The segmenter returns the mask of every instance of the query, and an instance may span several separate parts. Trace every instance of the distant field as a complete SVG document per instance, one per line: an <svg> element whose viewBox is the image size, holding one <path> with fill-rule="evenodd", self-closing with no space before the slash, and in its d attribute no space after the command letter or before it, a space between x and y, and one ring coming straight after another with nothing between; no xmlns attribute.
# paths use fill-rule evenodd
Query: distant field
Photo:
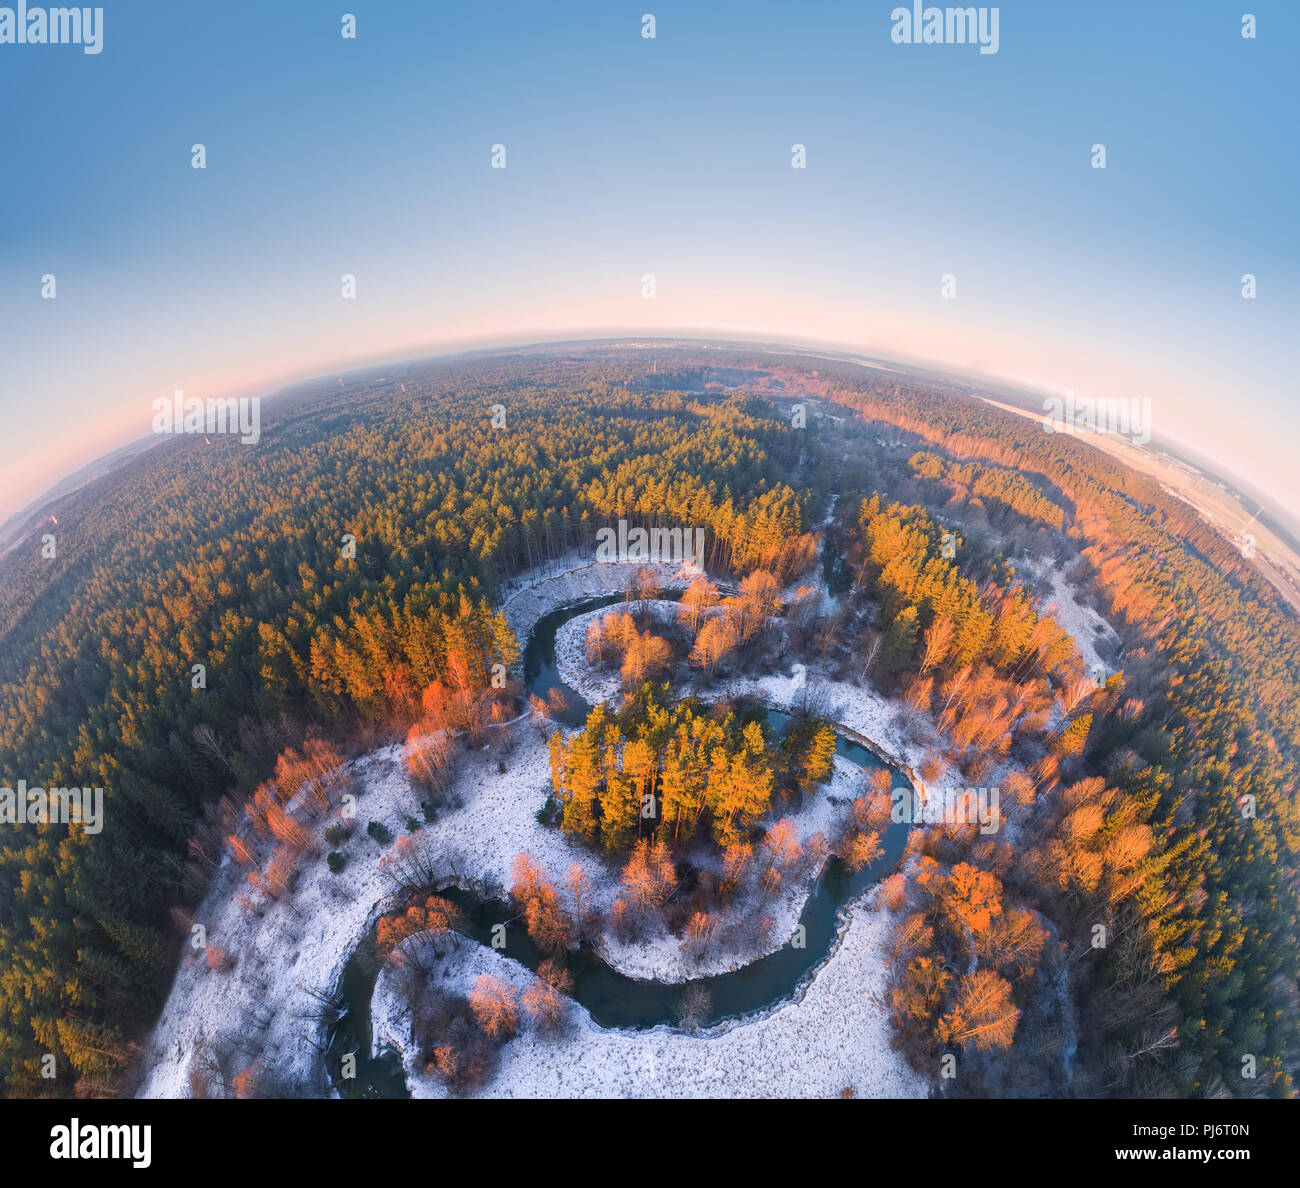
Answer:
<svg viewBox="0 0 1300 1188"><path fill-rule="evenodd" d="M1126 465L1159 481L1174 494L1195 508L1202 518L1229 541L1239 545L1246 530L1255 536L1256 554L1253 560L1260 573L1300 612L1300 554L1251 513L1245 510L1230 493L1190 466L1132 444L1121 438L1105 434L1079 435L1080 439L1116 457ZM979 397L994 407L1032 419L1038 419L1040 414L986 397Z"/></svg>

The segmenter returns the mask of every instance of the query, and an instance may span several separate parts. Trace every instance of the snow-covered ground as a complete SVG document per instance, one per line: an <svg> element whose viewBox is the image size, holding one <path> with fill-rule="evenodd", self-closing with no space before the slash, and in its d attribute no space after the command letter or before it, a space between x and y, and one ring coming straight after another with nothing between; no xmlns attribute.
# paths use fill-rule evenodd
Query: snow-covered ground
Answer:
<svg viewBox="0 0 1300 1188"><path fill-rule="evenodd" d="M364 826L377 820L400 838L409 818L421 819L420 799L401 770L401 747L393 744L356 760L357 828L341 847L346 868L331 875L321 854L305 857L292 893L249 914L239 901L250 896L243 872L227 857L194 919L207 930L207 943L232 955L234 968L210 970L202 951L186 954L144 1055L141 1096L188 1096L192 1054L220 1033L239 1035L243 1051L260 1052L264 1070L289 1092L325 1093L313 994L335 986L348 959L381 912L392 907L380 859L393 848L372 841ZM851 1085L866 1095L921 1092L920 1083L888 1045L888 1020L873 1000L881 973L882 919L859 904L837 950L798 1001L704 1039L662 1030L643 1033L606 1032L575 1007L581 1025L563 1045L513 1040L492 1094L569 1093L832 1093ZM509 741L460 757L448 807L413 836L460 876L503 891L515 854L527 851L557 882L575 861L596 885L604 908L617 892L613 870L561 832L538 824L550 780L548 752L536 727L520 722ZM686 956L677 937L651 934L638 943L608 944L603 955L615 967L630 974L673 982L737 967L763 954L716 948L702 964ZM527 585L516 592L505 608L522 643L538 618L561 606L623 588L632 565L597 565ZM880 744L887 754L914 765L922 760L889 702L857 686L831 684L832 701L845 704L844 724ZM833 780L794 815L801 837L833 830L848 800L864 791L861 770L837 758ZM768 950L789 937L808 892L812 873L764 908L776 920ZM787 707L797 694L790 678L775 675L728 686ZM687 585L698 572L663 566L664 587ZM638 1071L651 1053L660 1073L652 1084ZM567 680L580 676L571 657L560 670ZM508 959L484 949L496 973Z"/></svg>
<svg viewBox="0 0 1300 1188"><path fill-rule="evenodd" d="M1046 581L1052 590L1050 596L1041 599L1038 609L1040 613L1052 617L1074 640L1089 674L1097 674L1100 669L1108 675L1114 670L1098 653L1098 644L1102 643L1110 650L1120 644L1120 638L1111 625L1096 609L1079 601L1079 587L1067 579L1059 566L1050 558L1020 565L1037 581Z"/></svg>
<svg viewBox="0 0 1300 1188"><path fill-rule="evenodd" d="M519 1034L502 1046L500 1067L480 1097L833 1097L850 1087L858 1097L923 1097L928 1085L890 1046L887 1012L882 1003L891 920L887 912L874 906L874 890L849 909L837 946L792 999L763 1014L692 1034L661 1027L639 1032L599 1028L580 1005L571 1005L568 1029L558 1038L540 1034L525 1019ZM379 978L371 1011L375 1040L400 1052L413 1096L446 1097L442 1083L416 1067L406 1010L388 969ZM462 945L434 972L440 984L466 995L479 974L488 972L522 990L533 979L528 969L477 944Z"/></svg>
<svg viewBox="0 0 1300 1188"><path fill-rule="evenodd" d="M620 613L623 609L620 603L578 615L562 624L555 636L555 662L562 681L592 705L604 701L617 703L621 692L621 678L618 666L596 667L586 660L585 643L588 628L593 622L608 615ZM671 623L682 609L679 602L662 599L633 602L632 609L639 617L643 609L652 621L649 630Z"/></svg>
<svg viewBox="0 0 1300 1188"><path fill-rule="evenodd" d="M339 978L349 955L383 905L387 891L377 864L382 849L359 829L343 848L349 859L341 874L330 875L323 857L306 858L291 897L269 905L259 917L240 906L241 897L257 898L248 890L244 872L227 856L194 918L206 931L206 945L219 947L235 960L232 970L209 970L205 951L187 950L146 1050L140 1096L171 1097L189 1096L188 1069L192 1054L221 1032L237 1034L265 1053L264 1063L273 1067L278 1081L323 1090L319 1056L306 1041L313 1024L301 1017L315 1006L309 990L327 991ZM365 757L355 764L360 820L398 820L420 810L398 763L400 748L394 745Z"/></svg>
<svg viewBox="0 0 1300 1188"><path fill-rule="evenodd" d="M680 938L660 927L635 940L624 942L606 934L596 949L610 966L629 976L664 982L681 982L736 970L781 948L791 938L813 887L821 872L821 866L789 874L779 894L762 902L760 914L773 920L765 943L757 929L742 927L719 937L701 959L694 956ZM861 768L837 755L831 780L816 791L790 819L795 823L801 844L820 831L832 842L851 815L851 801L868 790ZM743 892L731 906L722 923L743 920L747 913L757 912L759 905L755 895ZM605 892L612 898L612 887Z"/></svg>
<svg viewBox="0 0 1300 1188"><path fill-rule="evenodd" d="M522 647L535 623L553 610L594 597L623 592L629 579L636 570L644 568L656 573L663 589L683 589L703 572L691 564L591 563L554 576L539 575L521 580L512 586L503 607L508 621Z"/></svg>
<svg viewBox="0 0 1300 1188"><path fill-rule="evenodd" d="M315 1025L303 1018L315 1005L309 991L326 991L336 984L352 951L362 941L390 892L379 863L390 849L367 836L365 825L378 820L400 839L408 818L422 819L420 799L401 769L401 747L393 744L364 757L356 763L357 827L340 849L347 861L341 874L330 874L322 855L306 858L291 896L271 904L260 918L248 915L237 903L245 874L228 859L194 918L207 929L207 942L235 956L237 965L230 971L210 971L201 953L189 954L179 967L166 1005L150 1041L141 1096L186 1096L188 1058L202 1040L220 1030L236 1030L265 1048L279 1078L308 1087L320 1060L307 1038L319 1041ZM534 815L543 806L550 777L548 752L533 726L520 726L503 775L496 768L502 753L496 748L461 756L451 794L463 804L419 829L414 838L462 876L501 891L509 886L512 860L517 852L529 851L557 881L572 862L578 862L592 879L608 882L608 873L599 859L556 830L542 827ZM253 1016L270 1016L264 1027L253 1028Z"/></svg>

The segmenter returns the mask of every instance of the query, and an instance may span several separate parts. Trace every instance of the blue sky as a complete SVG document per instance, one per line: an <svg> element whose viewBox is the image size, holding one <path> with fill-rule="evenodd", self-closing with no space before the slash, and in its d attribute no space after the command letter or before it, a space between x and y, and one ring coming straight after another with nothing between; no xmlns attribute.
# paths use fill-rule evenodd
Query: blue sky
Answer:
<svg viewBox="0 0 1300 1188"><path fill-rule="evenodd" d="M598 2L457 4L439 2L174 4L107 1L102 54L67 46L0 46L0 405L6 413L0 519L91 458L148 432L152 400L179 387L196 396L263 391L279 380L424 348L638 329L814 339L1101 396L1151 397L1155 435L1194 445L1298 515L1296 361L1299 5L1284 3L1000 3L998 54L963 46L893 45L889 3ZM1258 38L1240 37L1241 11L1257 14ZM341 12L357 15L357 39L339 37ZM1258 275L1258 299L1240 298L1242 273ZM190 145L206 144L208 169L191 169ZM341 274L357 276L357 300L340 299ZM942 274L957 277L957 300L939 298ZM492 144L506 144L507 169L490 169ZM41 300L40 277L57 276L57 299ZM790 168L792 144L806 145L808 168ZM1107 145L1107 169L1089 167L1095 142ZM645 11L656 14L657 38L640 37ZM657 298L640 297L642 274L655 274Z"/></svg>

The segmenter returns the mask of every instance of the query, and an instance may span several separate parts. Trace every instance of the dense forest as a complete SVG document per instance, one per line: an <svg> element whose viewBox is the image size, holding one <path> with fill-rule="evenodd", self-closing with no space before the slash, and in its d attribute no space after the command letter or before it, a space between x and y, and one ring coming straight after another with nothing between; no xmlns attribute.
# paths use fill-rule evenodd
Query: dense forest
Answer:
<svg viewBox="0 0 1300 1188"><path fill-rule="evenodd" d="M672 520L707 527L708 564L720 572L774 558L804 528L811 496L781 480L799 450L791 430L761 400L637 392L609 385L605 367L499 363L422 369L397 379L287 395L268 408L261 444L253 451L224 439L170 442L59 507L56 559L41 558L36 540L5 558L0 586L0 770L32 785L105 787L107 825L97 838L49 825L5 836L0 861L0 1077L14 1095L115 1092L132 1060L132 1038L161 1005L178 947L168 908L198 899L225 832L222 798L250 798L284 749L317 725L359 749L420 717L422 693L431 682L486 681L494 664L512 665L518 648L490 599L508 574L592 547L599 525ZM41 1077L46 1053L61 1075Z"/></svg>
<svg viewBox="0 0 1300 1188"><path fill-rule="evenodd" d="M811 793L828 772L834 737L815 714L779 740L743 708L674 698L660 681L675 666L709 677L739 656L774 647L765 629L779 610L804 625L788 637L836 678L872 687L935 726L934 751L973 784L1014 765L1002 793L1011 831L990 838L962 825L914 831L906 864L883 889L896 919L887 1007L907 1058L930 1072L949 1054L962 1064L947 1093L1290 1095L1299 1054L1296 879L1300 623L1240 554L1160 486L1085 445L958 393L843 364L727 351L641 353L612 348L421 365L293 390L267 405L260 445L177 438L59 504L54 560L31 539L0 561L0 780L106 788L104 833L45 826L5 834L0 852L0 1079L11 1096L129 1091L137 1042L164 998L186 920L242 812L282 855L300 847L284 808L294 789L340 786L348 756L405 736L408 774L426 787L446 784L449 758L426 740L523 709L516 640L499 605L513 575L590 561L598 528L617 523L703 527L706 569L668 630L623 611L599 620L585 641L590 660L619 667L628 698L549 742L560 827L622 862L631 904L676 881L675 850L694 841L740 862L770 809ZM474 1002L430 1001L423 1031L464 1033L464 1043L428 1045L450 1084L480 1080L491 1056L473 1036L513 1030L516 1008L486 983ZM1120 631L1124 647L1104 673L1090 672L1067 632L1038 606L1033 566L1044 558L1071 575ZM540 936L581 929L581 903L559 912L523 859L516 897ZM382 930L381 945L454 926L445 903L426 897ZM563 1009L561 964L536 981L527 1010L549 1020ZM777 596L819 556L829 599ZM882 821L881 790L857 806L859 859ZM769 871L779 871L780 825L766 827ZM1078 1050L1061 1050L1065 1014Z"/></svg>
<svg viewBox="0 0 1300 1188"><path fill-rule="evenodd" d="M1067 500L1083 573L1129 642L1125 683L1132 696L1093 720L1069 764L1035 767L1037 807L1029 836L1044 843L1009 854L984 846L981 867L1017 883L1025 900L1054 915L1088 991L1080 996L1081 1040L1074 1092L1190 1095L1292 1093L1297 1056L1296 853L1300 835L1296 801L1300 711L1294 692L1300 672L1300 625L1270 585L1180 500L1082 442L1045 435L1037 424L953 394L901 384L864 383L852 369L821 368L811 389L932 450L941 448L964 465L1011 467ZM1148 828L1153 840L1132 877L1104 878L1112 847L1126 839L1118 874L1127 876L1131 844ZM966 1089L1014 1093L1009 1058ZM902 948L925 954L939 941L925 934ZM1092 949L1093 928L1108 927L1113 943ZM934 837L932 843L962 850L962 839ZM951 475L951 467L922 464L937 475Z"/></svg>

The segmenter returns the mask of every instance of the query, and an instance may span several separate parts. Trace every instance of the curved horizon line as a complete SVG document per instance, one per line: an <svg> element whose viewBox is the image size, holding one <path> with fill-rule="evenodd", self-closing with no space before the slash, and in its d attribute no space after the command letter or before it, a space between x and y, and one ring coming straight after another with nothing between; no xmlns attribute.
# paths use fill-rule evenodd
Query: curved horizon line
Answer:
<svg viewBox="0 0 1300 1188"><path fill-rule="evenodd" d="M341 359L319 370L282 375L263 384L221 392L223 400L236 396L275 400L296 389L331 376L339 377L388 365L401 365L478 357L486 359L507 351L614 344L628 338L683 346L720 344L794 353L867 368L885 365L907 373L907 369L966 386L982 384L1000 386L1025 396L1062 395L1067 389L1052 390L1010 375L985 372L941 358L874 353L865 347L828 339L776 336L774 332L714 327L671 328L657 327L652 334L630 327L580 327L566 332L539 330L520 335L488 336L439 344L430 343L397 353L386 352ZM69 490L55 494L62 485L83 471L95 468L118 453L137 447L144 454L152 437L160 444L169 436L147 433L119 439L85 462L64 471L49 486L0 522L0 534L54 502L75 493L102 475L93 475ZM1154 453L1157 446L1211 479L1228 481L1240 492L1264 503L1260 494L1231 461L1205 454L1203 446L1168 433L1153 437L1148 446L1134 446ZM1296 519L1287 529L1300 533L1300 511L1282 503L1284 517ZM1267 492L1275 515L1279 514L1277 497ZM1223 468L1223 475L1208 469L1209 465ZM638 349L637 344L629 342L626 349Z"/></svg>

